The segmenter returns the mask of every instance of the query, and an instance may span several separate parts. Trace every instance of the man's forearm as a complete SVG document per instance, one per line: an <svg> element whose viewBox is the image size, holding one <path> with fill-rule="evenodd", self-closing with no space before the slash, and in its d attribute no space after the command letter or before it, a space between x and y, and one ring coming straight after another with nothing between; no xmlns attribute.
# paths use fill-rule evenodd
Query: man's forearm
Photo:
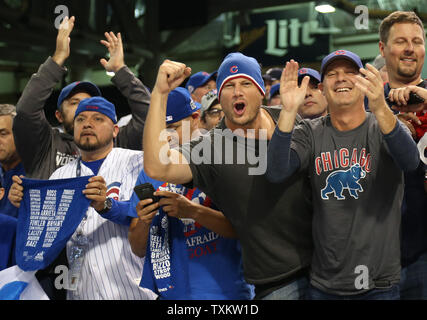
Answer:
<svg viewBox="0 0 427 320"><path fill-rule="evenodd" d="M281 132L285 132L289 133L292 132L293 128L294 128L295 120L297 116L297 110L288 111L284 109L281 110L279 118L277 125Z"/></svg>
<svg viewBox="0 0 427 320"><path fill-rule="evenodd" d="M167 165L161 162L168 161L168 153L169 148L167 138L160 142L160 135L166 128L166 109L168 94L160 94L154 90L151 96L151 101L143 136L144 160L144 170L147 174L149 176L155 179L163 181L163 175L167 167ZM161 152L164 157L160 159Z"/></svg>
<svg viewBox="0 0 427 320"><path fill-rule="evenodd" d="M268 146L267 159L267 164L266 179L273 183L280 183L284 181L299 169L300 165L300 160L297 153L292 149L290 148L292 136L292 133L282 132L277 126L271 140Z"/></svg>
<svg viewBox="0 0 427 320"><path fill-rule="evenodd" d="M130 205L129 201L117 201L113 199L111 199L112 203L112 208L107 212L103 214L101 214L101 218L102 217L120 225L129 226L132 219L132 218L128 216L129 206Z"/></svg>
<svg viewBox="0 0 427 320"><path fill-rule="evenodd" d="M37 73L32 76L25 88L16 106L17 111L17 115L14 119L13 128L15 143L17 150L20 155L26 171L30 176L34 168L34 163L37 163L38 159L44 155L51 142L51 134L52 129L50 123L47 121L44 110L44 105L51 94L54 88L62 78L66 70L58 65L49 57L40 67Z"/></svg>
<svg viewBox="0 0 427 320"><path fill-rule="evenodd" d="M39 68L38 72L32 76L25 88L17 104L17 112L29 116L42 112L45 103L51 94L54 88L61 80L66 71L66 69L58 65L49 57Z"/></svg>
<svg viewBox="0 0 427 320"><path fill-rule="evenodd" d="M222 212L213 209L199 204L195 204L192 214L193 219L204 227L224 237L229 238L235 238L236 236L235 232L231 224L228 219L224 216Z"/></svg>
<svg viewBox="0 0 427 320"><path fill-rule="evenodd" d="M401 170L406 171L410 171L414 170L418 167L420 160L420 156L416 145L410 134L404 130L404 125L397 121L392 131L384 136L387 145L390 153L396 164Z"/></svg>
<svg viewBox="0 0 427 320"><path fill-rule="evenodd" d="M395 128L397 120L396 116L393 113L384 101L384 106L375 110L372 110L378 122L380 129L383 134L388 134Z"/></svg>
<svg viewBox="0 0 427 320"><path fill-rule="evenodd" d="M119 134L116 139L116 146L136 150L142 150L142 137L145 123L150 103L150 97L151 95L149 91L143 84L132 72L127 66L123 66L111 80L121 93L126 97L132 114L132 118L128 124L120 129Z"/></svg>
<svg viewBox="0 0 427 320"><path fill-rule="evenodd" d="M128 234L128 239L130 243L132 252L136 255L141 258L145 257L149 233L149 225L146 224L138 218L134 218L131 223Z"/></svg>

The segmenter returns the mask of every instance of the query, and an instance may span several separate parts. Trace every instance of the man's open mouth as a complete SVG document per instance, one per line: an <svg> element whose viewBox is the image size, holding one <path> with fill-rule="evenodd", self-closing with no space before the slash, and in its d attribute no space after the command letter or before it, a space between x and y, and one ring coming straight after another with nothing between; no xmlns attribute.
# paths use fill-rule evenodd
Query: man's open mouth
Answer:
<svg viewBox="0 0 427 320"><path fill-rule="evenodd" d="M239 115L242 115L244 112L246 107L245 103L241 102L238 102L233 105L234 109L234 112Z"/></svg>

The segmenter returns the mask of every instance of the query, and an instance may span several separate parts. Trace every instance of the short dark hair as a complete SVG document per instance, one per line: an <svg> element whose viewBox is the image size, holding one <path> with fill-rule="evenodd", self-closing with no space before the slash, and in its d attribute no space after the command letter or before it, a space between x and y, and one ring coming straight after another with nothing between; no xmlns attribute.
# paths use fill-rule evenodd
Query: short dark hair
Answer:
<svg viewBox="0 0 427 320"><path fill-rule="evenodd" d="M425 39L424 27L422 22L420 18L414 12L410 11L396 11L384 18L380 25L379 30L379 37L381 42L387 43L391 27L396 23L411 23L419 25L423 31L423 35Z"/></svg>

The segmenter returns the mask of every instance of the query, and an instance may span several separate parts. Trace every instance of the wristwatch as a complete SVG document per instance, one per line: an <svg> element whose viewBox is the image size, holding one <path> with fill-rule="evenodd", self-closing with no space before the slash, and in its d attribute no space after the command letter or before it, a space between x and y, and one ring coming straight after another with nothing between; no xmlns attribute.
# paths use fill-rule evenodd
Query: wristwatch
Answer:
<svg viewBox="0 0 427 320"><path fill-rule="evenodd" d="M108 196L104 202L104 208L102 210L98 211L97 212L102 215L103 214L107 213L112 207L113 204L111 198L108 198Z"/></svg>

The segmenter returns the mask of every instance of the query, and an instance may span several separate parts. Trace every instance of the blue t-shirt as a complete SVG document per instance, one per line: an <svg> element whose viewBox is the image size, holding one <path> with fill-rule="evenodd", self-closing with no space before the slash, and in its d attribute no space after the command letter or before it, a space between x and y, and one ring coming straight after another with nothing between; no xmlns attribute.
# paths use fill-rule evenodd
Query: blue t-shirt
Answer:
<svg viewBox="0 0 427 320"><path fill-rule="evenodd" d="M12 169L5 172L0 165L0 176L1 186L5 189L5 193L3 197L0 201L0 212L7 215L14 217L18 217L18 208L14 207L8 199L8 195L10 188L12 184L12 177L15 175L19 176L24 175L25 177L25 172L22 163L19 163L16 167Z"/></svg>
<svg viewBox="0 0 427 320"><path fill-rule="evenodd" d="M238 240L224 238L200 225L192 219L178 219L168 216L160 209L158 215L154 218L151 226L141 285L154 291L163 299L251 299L253 295L252 287L244 281L240 245ZM170 191L183 195L194 202L216 209L209 198L197 188L189 189L181 185L176 185L158 181L150 178L142 170L137 181L137 185L149 182L154 186L155 190ZM133 192L129 216L136 216L136 206L139 201L138 197ZM160 244L164 245L165 239L167 243L162 253L156 251ZM158 231L167 225L165 233Z"/></svg>
<svg viewBox="0 0 427 320"><path fill-rule="evenodd" d="M97 175L101 166L105 159L105 158L97 160L88 162L82 160L82 163L86 166L91 169L95 176Z"/></svg>

